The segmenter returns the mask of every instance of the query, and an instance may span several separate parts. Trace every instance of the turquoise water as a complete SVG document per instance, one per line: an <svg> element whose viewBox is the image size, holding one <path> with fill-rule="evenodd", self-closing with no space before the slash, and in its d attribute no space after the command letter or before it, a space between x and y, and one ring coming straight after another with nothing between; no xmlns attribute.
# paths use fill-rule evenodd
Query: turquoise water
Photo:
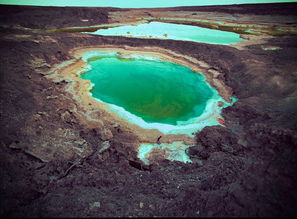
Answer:
<svg viewBox="0 0 297 219"><path fill-rule="evenodd" d="M189 6L217 5L239 4L252 3L262 3L285 2L296 2L296 0L125 0L81 0L0 0L0 4L26 5L47 6L79 6L84 7L82 6L89 7L109 7L132 8L140 8L161 7Z"/></svg>
<svg viewBox="0 0 297 219"><path fill-rule="evenodd" d="M81 76L84 79L90 80L94 85L92 92L92 96L106 103L112 104L123 107L127 111L141 118L148 123L162 123L176 125L178 121L186 121L194 117L198 117L204 112L207 102L214 94L210 86L204 81L204 77L200 74L194 73L187 67L163 61L117 57L113 56L105 56L88 59L91 70Z"/></svg>
<svg viewBox="0 0 297 219"><path fill-rule="evenodd" d="M214 44L220 44L224 45L233 44L243 40L239 34L231 32L216 30L205 28L189 25L177 24L158 22L152 22L144 24L140 24L136 26L130 25L124 26L97 30L96 32L90 33L92 34L110 36L124 36L128 37L149 38L181 40L199 42Z"/></svg>
<svg viewBox="0 0 297 219"><path fill-rule="evenodd" d="M115 50L111 49L109 50L91 49L81 55L81 58L89 65L84 69L76 73L84 79L91 80L92 85L89 89L89 94L98 101L107 106L109 110L115 113L129 122L145 129L156 129L165 134L184 134L194 138L194 133L202 129L207 126L221 125L219 120L222 109L231 105L237 100L233 96L231 103L226 102L219 94L217 90L212 87L204 80L204 76L198 73L194 73L187 67L164 61L155 57L139 55L136 51L134 54L123 56Z"/></svg>

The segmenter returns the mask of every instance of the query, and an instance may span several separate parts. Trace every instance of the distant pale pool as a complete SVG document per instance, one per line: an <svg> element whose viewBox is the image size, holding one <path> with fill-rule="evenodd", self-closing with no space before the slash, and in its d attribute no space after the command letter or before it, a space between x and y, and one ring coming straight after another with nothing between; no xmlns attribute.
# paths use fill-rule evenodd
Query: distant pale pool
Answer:
<svg viewBox="0 0 297 219"><path fill-rule="evenodd" d="M231 32L225 31L216 30L189 25L177 24L158 22L152 22L144 24L140 24L136 26L130 25L98 30L90 34L93 34L107 36L120 36L142 38L148 38L165 39L180 40L198 42L213 44L217 44L226 45L233 44L243 40L239 34Z"/></svg>

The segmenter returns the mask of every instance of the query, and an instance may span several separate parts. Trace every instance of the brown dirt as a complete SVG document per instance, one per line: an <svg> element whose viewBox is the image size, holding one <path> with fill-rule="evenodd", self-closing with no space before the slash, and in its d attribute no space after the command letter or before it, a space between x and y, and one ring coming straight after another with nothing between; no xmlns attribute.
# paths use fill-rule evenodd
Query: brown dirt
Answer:
<svg viewBox="0 0 297 219"><path fill-rule="evenodd" d="M108 12L119 10L110 8L61 8L0 6L0 27L1 31L0 48L1 55L0 60L0 102L1 129L0 138L0 180L0 217L102 217L125 216L186 216L190 217L223 216L297 216L296 162L297 132L297 100L296 96L297 80L297 37L275 37L261 43L248 45L242 51L232 47L170 40L138 39L131 39L123 37L105 37L86 35L75 33L37 34L26 28L59 28L63 27L102 24L108 22ZM65 91L68 81L53 82L44 76L53 66L72 59L69 51L78 47L106 45L124 45L135 47L160 47L195 58L208 64L215 70L221 72L220 79L233 90L233 95L239 99L233 106L224 109L223 116L226 122L226 127L207 127L196 135L196 146L189 149L188 153L193 161L192 165L162 160L150 165L144 165L136 158L136 152L132 146L138 142L136 134L113 122L100 127L88 128L80 121L85 112ZM255 14L261 14L260 8L251 6L235 6L240 8L237 15L256 23ZM296 8L296 3L278 10L274 8L270 13L264 13L266 19L281 15L284 21ZM222 5L219 12L229 13L232 7ZM207 9L195 7L189 13L202 11ZM264 47L280 47L280 50L263 50ZM85 24L83 19L90 19Z"/></svg>

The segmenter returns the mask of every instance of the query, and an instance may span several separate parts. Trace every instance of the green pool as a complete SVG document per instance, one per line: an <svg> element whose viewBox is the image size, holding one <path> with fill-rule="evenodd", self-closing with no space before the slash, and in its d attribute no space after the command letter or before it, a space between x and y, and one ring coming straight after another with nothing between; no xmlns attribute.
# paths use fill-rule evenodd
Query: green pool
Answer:
<svg viewBox="0 0 297 219"><path fill-rule="evenodd" d="M191 118L199 116L203 113L208 99L212 97L213 93L210 87L205 83L204 78L201 74L194 73L187 67L168 62L152 60L111 57L105 56L89 62L92 69L82 76L82 78L91 80L95 85L92 91L93 97L97 98L107 103L117 105L122 107L133 114L140 117L145 121L151 123L155 122L176 125L178 121L185 121Z"/></svg>
<svg viewBox="0 0 297 219"><path fill-rule="evenodd" d="M203 75L193 71L188 67L169 62L153 57L137 55L123 56L114 51L95 51L86 52L83 56L83 60L88 63L88 67L79 73L81 78L92 81L92 88L90 88L90 94L99 101L108 105L109 109L130 122L146 129L157 129L165 134L186 134L192 137L194 132L211 125L218 125L217 116L219 118L222 107L217 102L224 102L224 107L231 105L223 100L216 90L207 83Z"/></svg>

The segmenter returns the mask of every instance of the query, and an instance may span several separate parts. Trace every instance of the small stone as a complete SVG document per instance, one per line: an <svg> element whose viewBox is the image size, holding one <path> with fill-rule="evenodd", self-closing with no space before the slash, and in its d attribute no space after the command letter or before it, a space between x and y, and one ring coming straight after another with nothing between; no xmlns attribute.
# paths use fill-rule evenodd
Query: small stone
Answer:
<svg viewBox="0 0 297 219"><path fill-rule="evenodd" d="M58 98L58 96L52 95L46 97L47 100L54 99Z"/></svg>
<svg viewBox="0 0 297 219"><path fill-rule="evenodd" d="M242 39L246 39L249 40L250 38L251 37L247 34L240 34L240 36Z"/></svg>
<svg viewBox="0 0 297 219"><path fill-rule="evenodd" d="M221 149L224 153L225 152L233 153L234 152L233 148L228 145L224 144L221 145Z"/></svg>
<svg viewBox="0 0 297 219"><path fill-rule="evenodd" d="M142 202L140 202L139 205L140 208L143 208L144 207L144 203Z"/></svg>
<svg viewBox="0 0 297 219"><path fill-rule="evenodd" d="M75 149L81 153L82 153L86 150L83 148L77 147L73 147L73 149Z"/></svg>
<svg viewBox="0 0 297 219"><path fill-rule="evenodd" d="M113 128L117 128L121 125L119 123L115 123L113 124L112 125Z"/></svg>
<svg viewBox="0 0 297 219"><path fill-rule="evenodd" d="M37 121L41 119L41 115L40 114L36 114L34 115L33 116L34 120Z"/></svg>
<svg viewBox="0 0 297 219"><path fill-rule="evenodd" d="M11 143L9 146L9 148L15 149L19 149L22 147L20 145L15 142Z"/></svg>
<svg viewBox="0 0 297 219"><path fill-rule="evenodd" d="M99 153L101 153L106 150L111 146L109 141L105 141L99 146L101 147L98 152Z"/></svg>
<svg viewBox="0 0 297 219"><path fill-rule="evenodd" d="M197 163L199 167L202 167L203 165L203 163L200 159Z"/></svg>
<svg viewBox="0 0 297 219"><path fill-rule="evenodd" d="M217 78L220 74L220 72L214 69L210 69L207 71L213 74L211 75L215 78Z"/></svg>
<svg viewBox="0 0 297 219"><path fill-rule="evenodd" d="M90 210L92 210L96 208L100 208L101 207L101 203L98 201L96 202L90 203L89 206Z"/></svg>
<svg viewBox="0 0 297 219"><path fill-rule="evenodd" d="M101 139L104 140L108 140L112 138L113 138L113 136L112 132L108 129L104 128L101 132L100 135L101 133Z"/></svg>
<svg viewBox="0 0 297 219"><path fill-rule="evenodd" d="M248 143L247 141L241 138L238 140L238 144L243 145L241 146L247 147Z"/></svg>
<svg viewBox="0 0 297 219"><path fill-rule="evenodd" d="M43 115L46 116L49 114L46 112L45 112L40 111L36 113L41 116Z"/></svg>
<svg viewBox="0 0 297 219"><path fill-rule="evenodd" d="M66 111L60 114L61 119L66 122L69 123L75 123L76 121L74 118L73 113L70 111L66 110Z"/></svg>

